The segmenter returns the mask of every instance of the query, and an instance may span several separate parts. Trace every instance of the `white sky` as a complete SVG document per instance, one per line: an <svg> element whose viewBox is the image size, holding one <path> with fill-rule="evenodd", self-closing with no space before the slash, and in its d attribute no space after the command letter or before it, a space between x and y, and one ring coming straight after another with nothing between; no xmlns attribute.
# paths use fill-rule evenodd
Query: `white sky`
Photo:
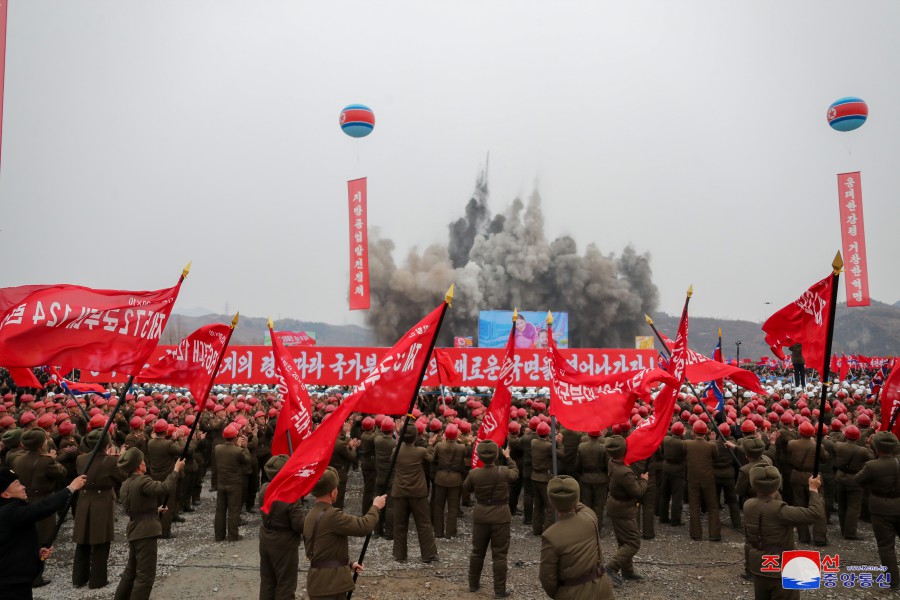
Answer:
<svg viewBox="0 0 900 600"><path fill-rule="evenodd" d="M550 239L566 234L617 255L628 242L650 253L663 311L678 313L688 284L694 283L693 315L761 320L826 274L840 244L836 173L861 169L872 297L892 304L900 298L896 261L900 249L897 150L900 139L900 3L893 0L852 3L831 1L427 2L333 2L189 0L151 2L10 0L0 197L0 286L64 282L107 288L152 289L171 286L189 259L194 265L178 305L264 316L361 323L361 316L347 311L347 179L369 177L369 223L397 242L399 262L410 247L446 241L447 223L460 216L489 151L491 207L495 213L539 186ZM870 119L862 129L847 135L830 130L824 116L833 99L856 95L869 103ZM376 112L376 130L365 140L352 140L338 129L339 111L348 103L366 103Z"/></svg>

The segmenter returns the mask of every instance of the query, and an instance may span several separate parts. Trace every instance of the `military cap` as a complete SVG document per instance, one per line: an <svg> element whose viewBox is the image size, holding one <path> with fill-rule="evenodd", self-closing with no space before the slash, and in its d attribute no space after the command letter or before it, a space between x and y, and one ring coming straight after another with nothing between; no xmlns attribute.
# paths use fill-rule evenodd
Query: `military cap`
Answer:
<svg viewBox="0 0 900 600"><path fill-rule="evenodd" d="M26 450L38 450L42 448L46 440L46 432L41 429L32 429L23 433L21 441Z"/></svg>
<svg viewBox="0 0 900 600"><path fill-rule="evenodd" d="M496 443L491 440L484 440L478 444L476 451L479 459L486 464L491 464L495 462L499 454L499 449Z"/></svg>
<svg viewBox="0 0 900 600"><path fill-rule="evenodd" d="M24 430L16 428L4 432L0 438L6 448L9 449L19 447Z"/></svg>
<svg viewBox="0 0 900 600"><path fill-rule="evenodd" d="M758 493L763 494L768 494L776 491L780 488L782 481L781 475L777 468L773 466L760 464L751 468L749 477L752 488Z"/></svg>
<svg viewBox="0 0 900 600"><path fill-rule="evenodd" d="M765 444L762 439L755 437L743 438L741 445L744 452L751 458L759 458L762 454L765 448Z"/></svg>
<svg viewBox="0 0 900 600"><path fill-rule="evenodd" d="M339 486L339 476L336 470L332 467L328 467L312 488L312 495L317 498L325 496L329 494Z"/></svg>
<svg viewBox="0 0 900 600"><path fill-rule="evenodd" d="M137 448L128 448L119 458L117 462L117 467L129 474L133 473L140 465L144 459L143 453Z"/></svg>
<svg viewBox="0 0 900 600"><path fill-rule="evenodd" d="M288 460L289 456L281 454L283 455L276 455L269 458L264 467L264 471L270 482L274 478Z"/></svg>
<svg viewBox="0 0 900 600"><path fill-rule="evenodd" d="M613 458L620 458L625 455L627 448L626 440L622 436L614 435L606 439L606 448L609 455Z"/></svg>
<svg viewBox="0 0 900 600"><path fill-rule="evenodd" d="M412 443L417 439L418 435L418 430L415 424L409 423L404 431L402 441L408 443Z"/></svg>
<svg viewBox="0 0 900 600"><path fill-rule="evenodd" d="M900 442L896 436L891 432L887 431L876 432L872 437L872 444L876 451L883 453L891 453L895 452Z"/></svg>
<svg viewBox="0 0 900 600"><path fill-rule="evenodd" d="M578 482L573 478L566 475L553 477L548 483L547 492L550 504L558 511L563 512L571 511L579 501L580 489Z"/></svg>
<svg viewBox="0 0 900 600"><path fill-rule="evenodd" d="M85 439L87 446L93 449L97 444L100 438L103 433L103 429L95 429L88 433ZM109 443L109 435L104 436L104 442L100 449L102 449L107 447Z"/></svg>

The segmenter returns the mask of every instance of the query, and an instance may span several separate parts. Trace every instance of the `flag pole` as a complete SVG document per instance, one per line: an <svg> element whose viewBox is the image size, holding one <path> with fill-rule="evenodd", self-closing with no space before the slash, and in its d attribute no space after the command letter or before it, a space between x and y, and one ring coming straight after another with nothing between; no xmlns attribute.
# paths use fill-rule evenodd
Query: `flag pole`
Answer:
<svg viewBox="0 0 900 600"><path fill-rule="evenodd" d="M289 452L292 456L293 453L293 448L292 441L290 435L290 431L286 429L285 431L286 439L289 451Z"/></svg>
<svg viewBox="0 0 900 600"><path fill-rule="evenodd" d="M103 429L99 439L90 454L84 468L78 476L86 474L89 470L101 446L105 441L113 422L134 382L135 377L132 373L129 377L124 387L118 397L118 400ZM64 521L68 515L74 494L69 496L63 509L62 515L59 519L50 538L46 544L42 546L47 548L51 547L57 536ZM188 275L192 263L190 261L187 266L184 268L179 280L179 286Z"/></svg>
<svg viewBox="0 0 900 600"><path fill-rule="evenodd" d="M823 360L824 364L821 376L821 387L820 412L816 427L816 445L812 475L814 479L819 473L820 454L824 432L822 426L825 419L825 411L827 384L830 374L830 360L836 310L838 286L840 274L843 268L843 261L839 250L832 263L832 284L828 328L826 332L826 342Z"/></svg>
<svg viewBox="0 0 900 600"><path fill-rule="evenodd" d="M688 386L693 394L698 399L698 403L710 420L711 425L715 423L714 419L705 403L689 380L685 377L685 382ZM668 346L655 326L653 319L649 315L645 315L645 319L662 345L667 355L671 358L671 350ZM744 466L730 447L725 445L732 457L735 464L739 467ZM719 431L717 426L712 427L715 431L717 436L725 443L724 435Z"/></svg>
<svg viewBox="0 0 900 600"><path fill-rule="evenodd" d="M412 412L417 401L419 390L426 374L442 323L447 310L451 305L454 293L454 286L452 283L445 296L444 303L436 328L426 355L428 357L424 362L418 378L417 384L413 389L412 395L399 437L392 454L386 477L386 482L390 482L395 467L400 446L406 429L412 416ZM372 535L371 531L364 540L357 563L362 564ZM359 573L354 571L353 578L354 583L358 579ZM352 597L353 589L347 592L347 600Z"/></svg>
<svg viewBox="0 0 900 600"><path fill-rule="evenodd" d="M551 422L551 443L552 465L552 473L555 478L558 474L558 464L556 440L557 430L557 421L555 415L551 414L550 420ZM546 321L548 328L552 326L554 320L550 311L548 310ZM513 322L515 323L516 318L514 310Z"/></svg>

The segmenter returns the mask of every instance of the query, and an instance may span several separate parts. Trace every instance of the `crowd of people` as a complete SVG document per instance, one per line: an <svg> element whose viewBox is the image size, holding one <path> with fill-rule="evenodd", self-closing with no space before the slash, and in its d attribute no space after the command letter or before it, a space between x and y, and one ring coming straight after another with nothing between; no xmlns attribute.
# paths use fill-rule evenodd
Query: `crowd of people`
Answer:
<svg viewBox="0 0 900 600"><path fill-rule="evenodd" d="M306 586L310 598L342 598L354 588L353 572L364 568L349 556L347 537L373 534L392 541L394 561L407 562L410 518L417 532L419 559L425 563L440 561L439 539L457 537L460 507L472 507L472 545L468 573L469 590L479 591L489 549L494 597L509 596L506 559L512 526L522 525L541 538L540 584L551 598L612 598L614 588L642 578L633 563L643 540L654 539L657 526L686 527L685 538L721 542L723 522L745 534L744 572L762 598L781 586L780 573L765 569L765 557L805 544L830 545L827 524L836 519L841 537L856 540L861 522L871 523L891 589L900 585L894 545L900 511L900 444L892 433L876 431L884 419L865 374L825 385L825 407L821 412L821 383L762 376L763 395L726 385L723 409L715 410L684 387L671 417L670 431L651 458L625 465L628 433L650 413L650 407L638 401L629 420L604 431L552 430L547 389L520 390L513 398L507 445L475 441L491 397L471 390L423 390L405 428L402 416L353 414L337 439L329 468L311 492L315 501L276 502L260 525L260 598L294 598L301 545L309 563ZM269 483L289 459L284 455L272 456L271 447L282 399L266 386L215 388L210 397L196 403L187 393L146 387L126 390L119 411L116 396L69 397L56 388L35 394L0 390L0 549L17 548L16 561L0 561L0 582L30 598L30 588L44 585L43 569L57 519L70 509L74 519L72 585L100 588L111 584L106 569L118 519L127 519L128 562L115 590L115 598L148 598L155 580L157 539L177 536L177 524L196 508L206 476L216 495L214 542L240 540L241 511L257 511ZM317 424L335 410L348 390L312 389L313 421ZM356 469L362 478L361 506L346 506L347 481ZM612 534L616 553L604 559L600 538ZM826 431L821 446L816 445L817 423ZM80 476L95 448L100 450L85 475ZM114 411L108 440L101 434ZM482 465L472 469L473 452Z"/></svg>

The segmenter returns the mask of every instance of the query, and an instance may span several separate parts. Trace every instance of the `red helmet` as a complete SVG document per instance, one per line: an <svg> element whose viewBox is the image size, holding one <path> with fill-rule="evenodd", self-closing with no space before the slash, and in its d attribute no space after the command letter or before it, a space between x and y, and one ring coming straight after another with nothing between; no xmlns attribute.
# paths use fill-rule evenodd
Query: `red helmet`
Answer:
<svg viewBox="0 0 900 600"><path fill-rule="evenodd" d="M685 410L681 413L680 417L682 421L688 421L692 415L689 411Z"/></svg>
<svg viewBox="0 0 900 600"><path fill-rule="evenodd" d="M278 410L274 408L270 408L267 414L269 418L274 418L278 416Z"/></svg>
<svg viewBox="0 0 900 600"><path fill-rule="evenodd" d="M793 423L793 415L790 414L786 412L781 416L781 420L780 418L782 424L789 425Z"/></svg>
<svg viewBox="0 0 900 600"><path fill-rule="evenodd" d="M59 425L58 430L61 435L68 435L72 433L75 428L74 424L69 421L65 421Z"/></svg>
<svg viewBox="0 0 900 600"><path fill-rule="evenodd" d="M20 424L24 426L25 425L37 419L33 412L29 411L25 411L20 417L19 420Z"/></svg>
<svg viewBox="0 0 900 600"><path fill-rule="evenodd" d="M461 433L470 433L472 429L472 424L464 420L460 422L458 426Z"/></svg>
<svg viewBox="0 0 900 600"><path fill-rule="evenodd" d="M222 434L225 439L233 439L237 437L239 432L238 427L233 423L226 426L223 430L223 434Z"/></svg>
<svg viewBox="0 0 900 600"><path fill-rule="evenodd" d="M843 434L846 439L854 441L860 439L860 430L854 425L849 425L843 428Z"/></svg>
<svg viewBox="0 0 900 600"><path fill-rule="evenodd" d="M813 437L816 433L815 427L808 421L805 421L799 425L799 432L801 436L806 437Z"/></svg>
<svg viewBox="0 0 900 600"><path fill-rule="evenodd" d="M430 431L435 432L439 432L442 428L442 424L440 420L434 417L429 423L429 427Z"/></svg>
<svg viewBox="0 0 900 600"><path fill-rule="evenodd" d="M834 418L831 423L831 427L832 431L839 431L843 428L843 424L839 418Z"/></svg>
<svg viewBox="0 0 900 600"><path fill-rule="evenodd" d="M682 436L684 434L685 430L684 424L679 421L674 423L671 427L671 431L674 435L678 436Z"/></svg>
<svg viewBox="0 0 900 600"><path fill-rule="evenodd" d="M757 427L752 420L745 420L741 425L741 432L747 434L751 434L757 431Z"/></svg>
<svg viewBox="0 0 900 600"><path fill-rule="evenodd" d="M860 427L867 427L871 424L871 420L869 416L867 414L863 413L858 417L857 421Z"/></svg>
<svg viewBox="0 0 900 600"><path fill-rule="evenodd" d="M163 419L159 419L154 423L153 428L153 433L163 433L167 432L168 428L168 422Z"/></svg>
<svg viewBox="0 0 900 600"><path fill-rule="evenodd" d="M380 426L382 431L389 432L393 431L394 427L394 422L392 418L388 417L384 417L382 421Z"/></svg>
<svg viewBox="0 0 900 600"><path fill-rule="evenodd" d="M370 431L374 429L376 423L374 418L368 416L363 419L362 424L362 429L366 431Z"/></svg>
<svg viewBox="0 0 900 600"><path fill-rule="evenodd" d="M723 423L719 424L718 428L720 432L723 436L727 436L731 435L731 430L730 426L726 423Z"/></svg>
<svg viewBox="0 0 900 600"><path fill-rule="evenodd" d="M543 422L541 422L537 427L537 434L542 437L549 435L551 429L549 425Z"/></svg>
<svg viewBox="0 0 900 600"><path fill-rule="evenodd" d="M539 426L541 422L540 418L536 416L533 416L529 421L528 425L530 429L536 431Z"/></svg>
<svg viewBox="0 0 900 600"><path fill-rule="evenodd" d="M56 416L52 413L45 413L37 419L37 425L43 429L47 429L53 426L56 422Z"/></svg>
<svg viewBox="0 0 900 600"><path fill-rule="evenodd" d="M444 433L444 437L449 440L456 440L459 434L459 428L455 425L451 424L447 426L447 427Z"/></svg>
<svg viewBox="0 0 900 600"><path fill-rule="evenodd" d="M699 435L706 435L709 431L708 427L704 421L697 419L692 426L692 430L694 434Z"/></svg>
<svg viewBox="0 0 900 600"><path fill-rule="evenodd" d="M189 427L193 426L193 425L196 420L196 419L195 415L188 415L185 419L185 424Z"/></svg>
<svg viewBox="0 0 900 600"><path fill-rule="evenodd" d="M520 424L516 421L511 421L508 426L508 431L512 434L517 434L519 433L521 429Z"/></svg>
<svg viewBox="0 0 900 600"><path fill-rule="evenodd" d="M129 423L130 429L134 430L142 428L143 424L143 419L139 416L133 416Z"/></svg>

